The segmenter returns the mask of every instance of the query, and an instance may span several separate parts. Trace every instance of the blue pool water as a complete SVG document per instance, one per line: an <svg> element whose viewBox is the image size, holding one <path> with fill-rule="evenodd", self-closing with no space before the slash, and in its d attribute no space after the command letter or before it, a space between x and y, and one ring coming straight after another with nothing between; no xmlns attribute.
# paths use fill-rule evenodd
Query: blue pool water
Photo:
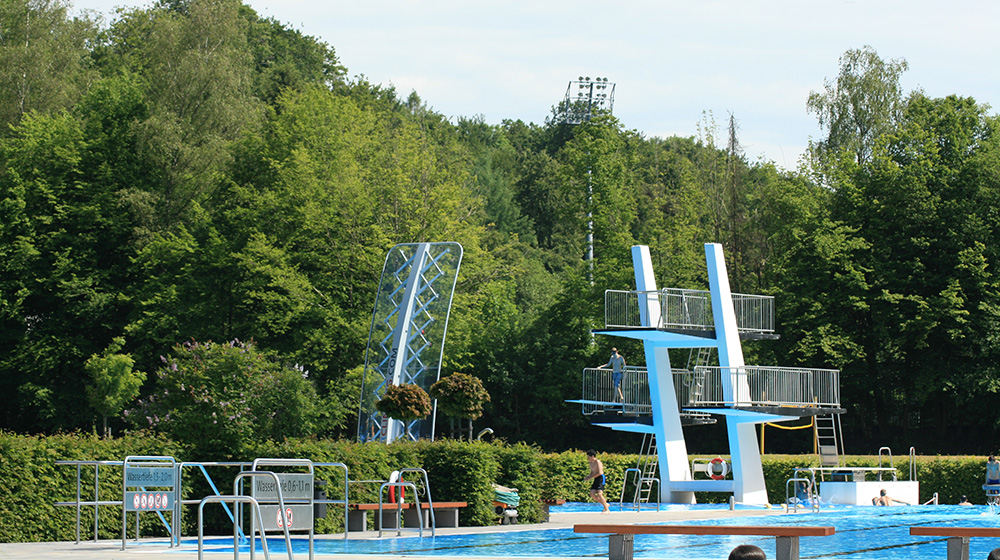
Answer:
<svg viewBox="0 0 1000 560"><path fill-rule="evenodd" d="M720 525L834 526L837 533L828 537L805 537L800 540L800 554L803 559L826 560L899 560L946 558L946 539L935 537L911 537L908 529L913 526L1000 527L1000 518L986 506L921 506L881 508L866 506L829 507L817 514L780 515L685 521L675 524ZM571 529L529 530L485 534L414 537L414 533L404 533L405 537L364 540L323 539L315 542L316 554L332 555L349 554L485 557L537 557L570 558L605 557L609 554L607 535L575 534ZM635 558L691 560L715 560L727 557L730 550L738 544L751 543L761 547L770 559L775 557L775 541L774 537L662 535L635 535ZM970 544L970 559L985 559L991 549L1000 546L1000 539L972 538ZM268 539L271 554L284 554L284 539ZM308 552L307 540L295 539L293 549L296 554ZM718 509L726 506L670 506L669 509L681 508Z"/></svg>

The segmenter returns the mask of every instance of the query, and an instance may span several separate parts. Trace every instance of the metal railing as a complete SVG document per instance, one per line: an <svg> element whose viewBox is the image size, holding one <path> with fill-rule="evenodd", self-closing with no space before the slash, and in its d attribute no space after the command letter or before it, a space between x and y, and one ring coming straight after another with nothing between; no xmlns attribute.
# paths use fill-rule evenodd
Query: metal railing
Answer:
<svg viewBox="0 0 1000 560"><path fill-rule="evenodd" d="M245 503L250 505L254 513L253 518L261 537L261 544L265 560L270 560L269 551L263 523L263 519L258 502L250 496L238 495L209 495L199 501L197 517L197 528L198 560L204 560L204 506L210 503L222 503L229 512L228 504L232 504L235 508L237 504ZM242 531L234 521L233 541L234 558L238 558L240 541L244 538ZM255 547L251 538L250 550L252 558L254 554ZM293 558L291 546L286 546L290 558Z"/></svg>
<svg viewBox="0 0 1000 560"><path fill-rule="evenodd" d="M672 369L675 394L679 408L694 407L770 406L821 407L840 407L839 370L758 366L723 367L713 366L698 366L692 371L684 369ZM582 377L582 401L582 414L587 415L608 409L608 405L618 404L613 386L613 373L611 369L597 368L585 368ZM644 415L652 414L647 368L639 366L625 366L621 387L625 400L621 404L623 412Z"/></svg>
<svg viewBox="0 0 1000 560"><path fill-rule="evenodd" d="M116 500L100 500L100 466L108 466L122 468L124 461L94 460L60 460L55 462L56 465L67 465L76 467L76 486L75 501L58 501L54 503L55 506L74 507L76 511L76 544L81 543L81 529L83 508L93 508L93 541L97 542L99 538L99 518L98 509L103 506L123 507L123 501L120 492L115 494ZM94 471L92 499L87 499L83 490L83 467L93 467Z"/></svg>
<svg viewBox="0 0 1000 560"><path fill-rule="evenodd" d="M634 328L653 327L659 329L708 330L714 329L710 292L702 290L665 289L656 291L635 291L605 290L605 328ZM774 297L733 293L732 298L738 327L741 332L774 333ZM652 315L647 321L644 315L648 312Z"/></svg>
<svg viewBox="0 0 1000 560"><path fill-rule="evenodd" d="M648 381L645 367L625 366L623 373L621 388L624 398L623 408L627 411L632 413L649 415L652 411ZM613 384L613 373L612 369L596 368L585 368L583 372L582 381L583 381L582 396L583 400L594 401L605 403L619 403ZM598 410L604 410L606 406L599 404L583 404L583 414L588 415Z"/></svg>
<svg viewBox="0 0 1000 560"><path fill-rule="evenodd" d="M690 402L689 406L716 406L720 407L749 406L836 407L840 407L839 380L839 370L758 366L720 367L715 366L700 366L695 368L694 377L702 387L701 394Z"/></svg>
<svg viewBox="0 0 1000 560"><path fill-rule="evenodd" d="M656 511L660 511L660 502L658 498L660 490L660 478L656 477L644 477L642 471L637 468L627 468L624 474L623 484L619 501L618 503L619 511L623 511L625 503L624 500L625 493L629 483L630 473L635 473L633 503L632 501L631 508L638 512L642 511L642 503L649 503L648 498L649 495L658 496L654 503ZM646 502L642 501L643 490L647 490ZM656 491L655 495L653 491L654 484Z"/></svg>
<svg viewBox="0 0 1000 560"><path fill-rule="evenodd" d="M71 501L56 501L54 506L73 507L76 511L76 525L75 534L77 543L81 542L81 528L84 522L83 516L84 508L93 510L93 542L99 541L99 520L98 509L103 506L124 508L121 491L115 493L115 500L101 499L101 467L112 467L118 472L111 476L120 478L125 461L95 460L57 460L55 465L76 467L76 478L75 499ZM186 468L197 468L211 488L213 495L222 495L205 467L224 468L224 477L228 477L234 470L239 471L253 466L251 462L181 462L176 464L177 478L177 498L174 502L173 512L177 519L173 527L166 526L171 538L171 546L179 545L181 537L180 529L182 525L183 506L199 505L201 499L182 499ZM344 506L344 538L348 539L347 522L349 494L349 475L346 464L336 462L314 462L312 466L320 468L330 468L343 471L343 494L334 493L337 498L315 499L314 504ZM93 467L93 487L84 484L84 476L89 476L83 469ZM223 503L227 515L232 520L235 514ZM136 523L136 538L138 538L138 517Z"/></svg>
<svg viewBox="0 0 1000 560"><path fill-rule="evenodd" d="M587 368L583 370L582 401L593 401L582 404L582 414L587 415L608 409L608 405L616 404L612 370L601 368ZM625 402L620 403L623 413L641 415L652 415L652 410L647 369L642 366L625 366L621 387ZM675 394L679 408L689 406L696 401L702 390L699 379L694 372L684 369L672 369Z"/></svg>
<svg viewBox="0 0 1000 560"><path fill-rule="evenodd" d="M234 495L226 496L208 496L202 499L199 504L198 523L199 560L203 560L203 508L206 503L222 499L242 499L242 479L264 477L272 479L274 483L274 493L276 494L278 525L283 534L289 560L294 560L293 549L290 537L290 531L292 523L291 512L286 506L283 494L282 484L277 473L270 471L262 471L252 470L239 472L234 479ZM259 499L250 495L253 507L250 520L251 528L249 543L250 560L255 560L255 534L259 534L265 554L267 555L267 531ZM240 526L241 518L234 519L234 559L239 560L239 551L237 545L237 535L243 533ZM313 531L310 525L310 558L313 559ZM255 533L252 526L258 524L259 533ZM309 508L313 507L311 498Z"/></svg>

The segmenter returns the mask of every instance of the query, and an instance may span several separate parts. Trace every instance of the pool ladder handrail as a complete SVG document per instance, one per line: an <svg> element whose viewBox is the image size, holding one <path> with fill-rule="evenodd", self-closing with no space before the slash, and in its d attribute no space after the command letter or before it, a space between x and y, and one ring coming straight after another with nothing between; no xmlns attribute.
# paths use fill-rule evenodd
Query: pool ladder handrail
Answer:
<svg viewBox="0 0 1000 560"><path fill-rule="evenodd" d="M895 482L897 481L897 474L895 470L891 449L884 446L879 448L879 469L883 469L883 451L885 451L888 458L889 464L889 468L893 470L893 477L892 481ZM880 470L878 474L879 480L881 483L882 479L883 471Z"/></svg>
<svg viewBox="0 0 1000 560"><path fill-rule="evenodd" d="M435 536L434 532L436 528L436 521L433 502L427 473L425 469L416 467L400 468L399 471L400 481L405 473L416 473L421 475L423 480L423 489L425 490L428 507L429 524L432 532L432 536ZM418 511L418 516L421 520L422 525L423 515Z"/></svg>
<svg viewBox="0 0 1000 560"><path fill-rule="evenodd" d="M253 525L256 521L258 531L260 536L265 557L269 560L269 552L267 548L267 538L262 514L257 498L240 494L243 478L263 477L273 479L275 486L280 516L285 518L281 524L284 536L289 560L294 560L294 554L292 548L289 531L289 520L284 513L286 509L280 480L274 471L242 471L234 477L234 495L212 495L204 497L199 503L198 514L198 544L199 560L203 560L204 554L203 542L204 530L203 515L204 505L208 503L228 503L239 504L248 503L252 505L251 516L251 526L249 541L250 560L255 560L255 535ZM239 551L238 540L242 533L242 520L239 515L233 520L234 560L239 560Z"/></svg>
<svg viewBox="0 0 1000 560"><path fill-rule="evenodd" d="M384 499L387 489L392 488L398 497L394 503L395 507L397 537L400 536L404 529L403 524L402 506L405 499L403 492L406 488L411 488L414 501L413 505L417 513L418 523L417 529L421 538L423 537L423 516L421 512L420 501L415 483L410 482L385 482L380 485L379 493L378 524L379 538L383 538L383 517Z"/></svg>
<svg viewBox="0 0 1000 560"><path fill-rule="evenodd" d="M802 500L798 498L797 490L793 493L789 493L789 487L794 484L793 488L797 488L798 483L802 482L806 484L809 503L808 507L814 512L819 512L819 496L812 490L816 487L814 474L812 477L800 477L796 476L787 480L786 483L785 506L786 510L791 510L794 505L794 512L797 512L801 506L804 510L807 506L801 505ZM790 501L792 497L796 498L795 502Z"/></svg>
<svg viewBox="0 0 1000 560"><path fill-rule="evenodd" d="M250 504L254 513L253 517L256 521L258 530L262 536L261 541L265 559L270 560L266 537L264 535L263 516L260 511L260 506L256 499L250 496L235 495L209 495L199 500L197 517L198 521L198 560L204 560L204 506L209 503L232 504L235 509L236 504ZM234 559L239 560L239 542L244 536L238 523L234 519L233 539ZM255 549L253 541L253 527L251 526L250 552L252 558ZM291 550L289 546L289 555L291 555ZM230 508L226 507L228 513Z"/></svg>
<svg viewBox="0 0 1000 560"><path fill-rule="evenodd" d="M652 487L655 482L657 492L659 492L661 483L660 478L656 477L643 477L641 468L629 468L624 471L623 484L619 501L619 511L623 511L625 490L627 486L630 472L636 473L636 488L633 500L632 507L637 512L641 511L640 492L643 483L648 484ZM658 498L655 503L656 505L656 511L660 511L660 502ZM653 495L651 490L650 495Z"/></svg>
<svg viewBox="0 0 1000 560"><path fill-rule="evenodd" d="M243 478L252 478L257 477L270 478L274 480L278 504L279 512L285 522L281 523L286 545L289 560L294 560L290 536L289 518L284 512L288 511L285 505L280 479L276 473L272 471L260 471L253 470L239 472L234 479L234 493L238 495L242 485ZM250 560L254 560L255 554L255 548L253 544L253 532L251 527L251 533L249 541L250 545ZM259 505L256 512L251 511L251 523L252 525L254 516L260 514ZM261 529L261 537L262 541L266 542L266 532ZM242 519L238 516L235 522L240 525L242 524ZM263 517L259 525L263 525Z"/></svg>

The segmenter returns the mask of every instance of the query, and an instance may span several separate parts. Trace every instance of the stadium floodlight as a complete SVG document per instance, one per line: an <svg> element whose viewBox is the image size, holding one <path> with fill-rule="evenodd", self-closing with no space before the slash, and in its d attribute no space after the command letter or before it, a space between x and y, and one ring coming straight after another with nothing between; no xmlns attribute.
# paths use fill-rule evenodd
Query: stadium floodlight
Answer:
<svg viewBox="0 0 1000 560"><path fill-rule="evenodd" d="M600 77L580 76L578 80L569 82L563 104L563 110L562 123L576 125L588 121L595 115L601 113L612 114L613 110L615 83L609 82L608 77Z"/></svg>

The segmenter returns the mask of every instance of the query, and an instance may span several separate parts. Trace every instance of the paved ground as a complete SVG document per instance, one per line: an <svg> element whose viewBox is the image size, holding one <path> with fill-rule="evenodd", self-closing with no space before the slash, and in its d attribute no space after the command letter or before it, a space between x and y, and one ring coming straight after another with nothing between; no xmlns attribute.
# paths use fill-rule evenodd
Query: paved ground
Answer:
<svg viewBox="0 0 1000 560"><path fill-rule="evenodd" d="M166 539L147 539L136 545L130 540L126 551L121 551L121 541L85 541L78 544L70 542L14 544L0 544L0 560L50 560L70 558L84 560L192 560L198 557L196 547L169 548ZM617 524L648 523L731 517L744 517L783 514L781 509L761 510L743 510L671 511L613 512L606 515L598 513L553 513L548 523L482 527L441 528L437 530L437 535L502 532L573 527L574 524ZM373 555L336 555L324 557L340 560L370 560L377 557ZM351 533L350 539L366 539L379 537L377 532ZM214 553L206 556L214 560L223 560L231 556ZM428 557L398 555L413 560L421 560ZM326 535L317 538L344 538L336 535ZM288 556L275 554L271 558L280 559ZM249 558L249 554L244 554L240 558ZM262 559L264 555L258 554L256 558Z"/></svg>

